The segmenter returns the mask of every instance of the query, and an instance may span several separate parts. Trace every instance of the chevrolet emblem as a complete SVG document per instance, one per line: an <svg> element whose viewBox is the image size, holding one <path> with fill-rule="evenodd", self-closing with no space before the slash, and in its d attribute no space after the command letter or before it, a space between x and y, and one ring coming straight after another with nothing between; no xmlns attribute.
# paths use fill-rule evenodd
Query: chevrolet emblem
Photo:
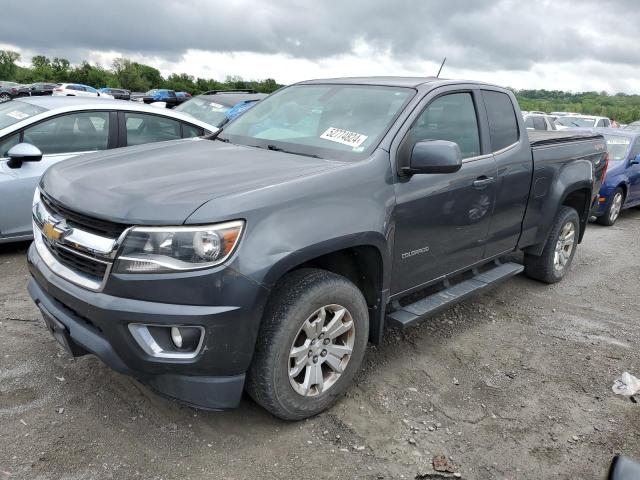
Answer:
<svg viewBox="0 0 640 480"><path fill-rule="evenodd" d="M54 224L48 222L44 223L41 231L45 236L45 237L51 241L56 241L60 240L62 232L56 229Z"/></svg>

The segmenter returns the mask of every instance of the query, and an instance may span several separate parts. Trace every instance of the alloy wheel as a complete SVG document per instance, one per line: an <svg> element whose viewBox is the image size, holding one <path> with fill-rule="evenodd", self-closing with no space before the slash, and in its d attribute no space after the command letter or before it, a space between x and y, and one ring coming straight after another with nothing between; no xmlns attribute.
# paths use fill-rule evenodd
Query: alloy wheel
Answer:
<svg viewBox="0 0 640 480"><path fill-rule="evenodd" d="M567 222L562 228L556 244L554 259L554 267L556 271L563 271L571 257L575 243L575 236L576 230L573 222Z"/></svg>
<svg viewBox="0 0 640 480"><path fill-rule="evenodd" d="M351 357L354 345L355 335L355 326L352 316L346 308L340 305L332 304L321 307L305 320L298 332L291 347L288 362L289 381L294 390L299 394L306 397L319 395L329 390L336 382L344 371Z"/></svg>

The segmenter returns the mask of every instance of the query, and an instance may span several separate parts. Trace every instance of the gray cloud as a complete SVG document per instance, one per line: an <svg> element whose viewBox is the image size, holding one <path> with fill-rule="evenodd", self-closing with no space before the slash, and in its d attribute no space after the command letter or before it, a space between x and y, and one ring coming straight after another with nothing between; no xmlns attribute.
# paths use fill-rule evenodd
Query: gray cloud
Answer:
<svg viewBox="0 0 640 480"><path fill-rule="evenodd" d="M110 51L160 57L168 61L179 59L188 49L224 52L282 53L293 57L317 60L350 53L362 41L376 52L387 52L402 62L437 61L447 55L449 65L462 69L488 71L497 69L526 70L539 63L570 62L591 59L618 65L639 65L640 49L635 45L636 29L640 22L640 11L635 0L547 0L532 2L513 0L397 0L343 0L339 1L277 0L266 2L199 0L110 0L84 0L81 4L68 0L31 0L27 2L11 2L3 7L0 19L0 41L38 52L80 59L84 50Z"/></svg>

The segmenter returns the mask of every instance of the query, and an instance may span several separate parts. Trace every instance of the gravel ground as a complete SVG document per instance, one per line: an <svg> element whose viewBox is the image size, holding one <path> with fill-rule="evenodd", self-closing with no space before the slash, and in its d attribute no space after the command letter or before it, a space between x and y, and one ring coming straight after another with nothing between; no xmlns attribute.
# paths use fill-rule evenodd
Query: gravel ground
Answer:
<svg viewBox="0 0 640 480"><path fill-rule="evenodd" d="M604 478L611 457L618 452L640 459L640 405L611 393L612 381L625 370L640 376L638 308L640 301L640 209L625 212L614 228L591 225L573 263L572 271L562 283L550 287L519 276L483 295L459 305L417 327L404 331L388 330L381 346L369 348L365 365L353 388L332 410L302 423L286 423L273 418L246 398L235 412L201 412L158 397L128 377L112 372L93 356L70 360L50 336L26 292L25 244L0 247L0 479L187 479L334 478L385 479L445 478L432 470L432 457L444 454L455 467L456 476L471 479Z"/></svg>

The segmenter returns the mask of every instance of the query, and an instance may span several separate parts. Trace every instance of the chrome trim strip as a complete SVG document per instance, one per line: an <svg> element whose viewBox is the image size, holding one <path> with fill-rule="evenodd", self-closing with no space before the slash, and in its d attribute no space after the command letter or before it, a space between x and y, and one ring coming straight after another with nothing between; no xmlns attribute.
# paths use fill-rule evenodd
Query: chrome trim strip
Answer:
<svg viewBox="0 0 640 480"><path fill-rule="evenodd" d="M41 232L34 221L34 244L39 255L50 270L55 274L74 284L93 291L100 291L103 287L110 270L112 264L108 264L104 277L99 281L81 272L78 272L67 267L58 261L49 250L43 241Z"/></svg>
<svg viewBox="0 0 640 480"><path fill-rule="evenodd" d="M199 354L203 347L205 330L204 327L195 325L180 325L148 324L130 323L128 326L129 331L144 352L155 358L174 359L193 359ZM173 352L164 350L155 340L149 331L148 327L160 327L164 328L179 327L187 327L200 329L200 337L199 342L196 348L193 352Z"/></svg>
<svg viewBox="0 0 640 480"><path fill-rule="evenodd" d="M53 224L55 229L59 231L62 235L60 239L56 243L72 245L76 249L81 250L87 253L114 259L119 239L114 239L101 236L75 228L67 228L65 219L52 214L40 201L33 206L33 216L35 222L41 230L46 222ZM58 228L56 224L62 224L62 228Z"/></svg>

